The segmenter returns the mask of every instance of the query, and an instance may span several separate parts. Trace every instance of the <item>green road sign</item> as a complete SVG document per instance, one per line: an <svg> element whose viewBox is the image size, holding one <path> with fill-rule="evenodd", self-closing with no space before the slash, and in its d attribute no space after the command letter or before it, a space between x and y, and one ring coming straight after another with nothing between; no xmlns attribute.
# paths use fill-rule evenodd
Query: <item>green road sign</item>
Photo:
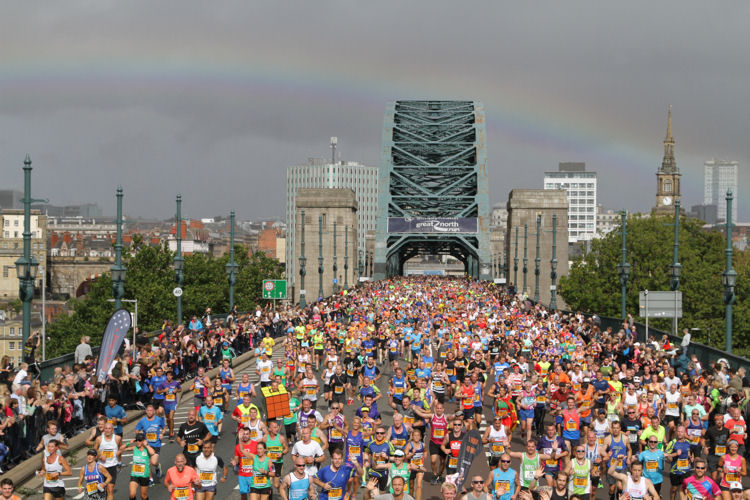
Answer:
<svg viewBox="0 0 750 500"><path fill-rule="evenodd" d="M285 280L263 280L262 299L287 299L287 289Z"/></svg>

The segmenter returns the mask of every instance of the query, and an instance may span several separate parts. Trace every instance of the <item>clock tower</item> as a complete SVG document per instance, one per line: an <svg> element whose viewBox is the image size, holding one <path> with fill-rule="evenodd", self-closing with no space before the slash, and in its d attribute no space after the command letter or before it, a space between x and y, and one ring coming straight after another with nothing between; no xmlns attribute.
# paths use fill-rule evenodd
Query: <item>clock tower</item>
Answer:
<svg viewBox="0 0 750 500"><path fill-rule="evenodd" d="M664 140L664 154L661 166L656 174L657 180L656 205L654 211L656 215L674 215L674 207L675 201L680 199L680 179L681 175L677 166L674 154L674 146L675 142L672 133L671 104L668 111L668 120L666 136Z"/></svg>

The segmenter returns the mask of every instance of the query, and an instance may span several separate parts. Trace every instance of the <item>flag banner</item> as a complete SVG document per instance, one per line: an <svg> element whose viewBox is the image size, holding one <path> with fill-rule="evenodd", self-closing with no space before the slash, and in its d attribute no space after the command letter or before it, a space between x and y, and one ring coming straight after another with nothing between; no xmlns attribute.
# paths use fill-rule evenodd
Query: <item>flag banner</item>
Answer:
<svg viewBox="0 0 750 500"><path fill-rule="evenodd" d="M97 367L97 377L99 382L105 382L110 366L115 357L124 338L131 326L131 314L125 309L118 309L110 318L105 330L100 349Z"/></svg>
<svg viewBox="0 0 750 500"><path fill-rule="evenodd" d="M387 229L389 233L478 233L478 218L454 217L455 218L441 217L388 217L387 222Z"/></svg>
<svg viewBox="0 0 750 500"><path fill-rule="evenodd" d="M460 495L465 480L469 473L472 463L476 456L482 449L482 437L479 431L472 429L466 433L463 439L459 453L456 486Z"/></svg>

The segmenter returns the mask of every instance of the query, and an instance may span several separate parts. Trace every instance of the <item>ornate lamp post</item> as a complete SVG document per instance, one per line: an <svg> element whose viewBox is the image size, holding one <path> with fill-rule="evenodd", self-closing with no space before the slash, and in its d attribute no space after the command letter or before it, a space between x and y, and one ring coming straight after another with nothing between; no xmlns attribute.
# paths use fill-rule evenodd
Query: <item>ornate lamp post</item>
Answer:
<svg viewBox="0 0 750 500"><path fill-rule="evenodd" d="M337 262L337 240L336 242L337 234L337 222L335 219L333 222L333 268L332 266L333 274L333 284L332 288L333 294L337 294L338 290L337 269L338 271Z"/></svg>
<svg viewBox="0 0 750 500"><path fill-rule="evenodd" d="M31 231L30 227L31 221L30 208L32 203L45 200L37 200L31 198L31 169L32 171L30 156L27 154L24 161L24 199L23 197L24 211L23 252L23 256L18 259L15 264L19 281L19 297L23 303L22 332L23 346L25 346L30 334L31 310L31 304L34 293L34 285L39 264L36 258L31 255Z"/></svg>
<svg viewBox="0 0 750 500"><path fill-rule="evenodd" d="M110 268L112 283L112 288L115 310L121 309L121 302L124 296L124 285L126 272L126 268L122 264L122 226L123 222L122 217L122 207L123 189L119 185L116 192L117 206L117 213L116 222L117 234L115 248L116 253L115 260L115 264Z"/></svg>
<svg viewBox="0 0 750 500"><path fill-rule="evenodd" d="M619 276L621 288L621 317L624 321L626 317L626 300L627 284L630 272L631 266L626 260L626 240L627 236L626 225L626 213L623 209L621 212L621 224L622 246L621 253L622 251L621 263L616 266L617 272Z"/></svg>
<svg viewBox="0 0 750 500"><path fill-rule="evenodd" d="M525 222L524 227L524 247L523 262L523 266L522 270L523 272L523 286L522 290L525 295L527 288L528 261L527 254L527 225Z"/></svg>
<svg viewBox="0 0 750 500"><path fill-rule="evenodd" d="M537 215L536 224L536 243L535 272L535 283L534 302L537 303L539 302L539 286L540 268L540 264L541 260L539 255L540 249L541 218L541 215Z"/></svg>
<svg viewBox="0 0 750 500"><path fill-rule="evenodd" d="M234 306L234 288L236 281L238 266L234 259L234 239L235 213L232 209L230 213L230 261L225 266L225 270L228 278L229 286L229 311L231 312Z"/></svg>
<svg viewBox="0 0 750 500"><path fill-rule="evenodd" d="M732 242L732 206L733 194L730 188L726 195L727 210L726 221L726 247L725 251L726 261L726 266L725 270L722 274L722 282L724 289L725 317L726 333L726 342L725 351L732 354L732 348L733 318L732 314L733 305L736 299L735 290L737 279L737 273L732 266L732 255L733 251Z"/></svg>
<svg viewBox="0 0 750 500"><path fill-rule="evenodd" d="M679 290L681 271L681 265L678 261L679 239L679 222L680 200L676 200L675 203L674 229L673 250L673 261L670 267L670 277L671 275L670 288L673 292ZM678 319L675 313L673 320L673 335L677 335L678 327Z"/></svg>
<svg viewBox="0 0 750 500"><path fill-rule="evenodd" d="M348 270L349 266L348 261L348 224L345 227L345 250L344 273L344 287L348 289Z"/></svg>
<svg viewBox="0 0 750 500"><path fill-rule="evenodd" d="M182 288L184 277L183 273L184 263L184 259L181 253L181 224L182 220L181 215L181 207L182 199L181 194L177 194L176 201L176 206L177 210L176 215L176 254L173 262L175 273L175 281L178 288ZM177 320L178 324L182 324L182 292L176 294L177 308Z"/></svg>
<svg viewBox="0 0 750 500"><path fill-rule="evenodd" d="M515 228L515 239L514 262L514 279L513 281L514 287L517 287L517 282L518 260L518 231L519 229L517 225Z"/></svg>
<svg viewBox="0 0 750 500"><path fill-rule="evenodd" d="M322 252L323 252L323 246L322 239L323 229L322 227L323 223L323 219L322 214L319 218L319 251L318 264L319 282L318 297L321 298L323 297L323 275L324 271L323 262L324 260Z"/></svg>
<svg viewBox="0 0 750 500"><path fill-rule="evenodd" d="M358 254L358 265L359 277L362 277L364 274L364 270L363 251L359 249Z"/></svg>
<svg viewBox="0 0 750 500"><path fill-rule="evenodd" d="M552 258L550 262L551 268L550 276L551 280L550 293L550 300L549 307L552 312L557 308L556 297L556 282L557 274L556 270L557 266L556 253L556 235L557 217L555 212L552 218L553 227L552 232L553 239L552 242Z"/></svg>
<svg viewBox="0 0 750 500"><path fill-rule="evenodd" d="M299 302L300 308L304 309L306 306L306 297L305 282L306 268L305 245L305 212L303 209L301 212L301 253L299 259L299 263L300 267L299 271L300 277L300 287Z"/></svg>

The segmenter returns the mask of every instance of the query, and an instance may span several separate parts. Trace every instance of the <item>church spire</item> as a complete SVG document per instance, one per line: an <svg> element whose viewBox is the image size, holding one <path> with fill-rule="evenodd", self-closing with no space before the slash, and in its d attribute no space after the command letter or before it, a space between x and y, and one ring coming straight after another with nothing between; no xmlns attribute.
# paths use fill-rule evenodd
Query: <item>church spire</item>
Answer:
<svg viewBox="0 0 750 500"><path fill-rule="evenodd" d="M677 167L674 155L674 146L675 142L672 133L671 103L668 109L668 120L666 136L664 140L664 155L660 171L665 172L677 172Z"/></svg>

